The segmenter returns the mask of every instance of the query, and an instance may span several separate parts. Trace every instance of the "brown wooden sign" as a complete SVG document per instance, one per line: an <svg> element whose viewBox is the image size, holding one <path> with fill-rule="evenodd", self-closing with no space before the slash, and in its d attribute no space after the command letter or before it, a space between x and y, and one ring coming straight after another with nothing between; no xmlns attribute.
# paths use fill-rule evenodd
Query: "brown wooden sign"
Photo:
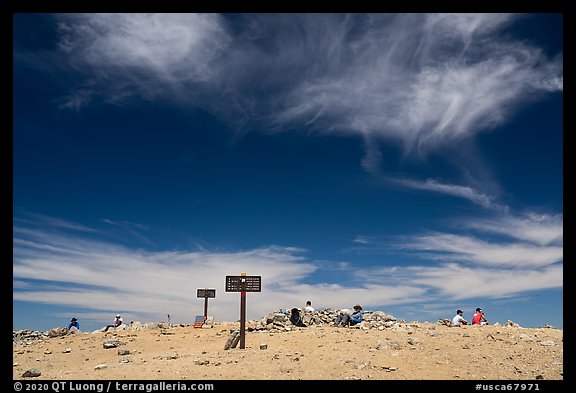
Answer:
<svg viewBox="0 0 576 393"><path fill-rule="evenodd" d="M246 314L246 302L247 292L261 292L261 276L247 276L244 272L239 276L226 276L225 292L241 292L240 305L240 329L239 340L241 349L245 349L245 336Z"/></svg>
<svg viewBox="0 0 576 393"><path fill-rule="evenodd" d="M203 289L197 289L197 297L199 298L203 298L205 299L204 310L204 317L203 315L204 320L206 320L208 316L207 314L208 310L208 298L215 298L216 293L216 289L209 289L205 288Z"/></svg>
<svg viewBox="0 0 576 393"><path fill-rule="evenodd" d="M226 281L225 292L261 292L261 276L226 276Z"/></svg>
<svg viewBox="0 0 576 393"><path fill-rule="evenodd" d="M216 293L216 289L197 289L197 297L200 298L215 298Z"/></svg>

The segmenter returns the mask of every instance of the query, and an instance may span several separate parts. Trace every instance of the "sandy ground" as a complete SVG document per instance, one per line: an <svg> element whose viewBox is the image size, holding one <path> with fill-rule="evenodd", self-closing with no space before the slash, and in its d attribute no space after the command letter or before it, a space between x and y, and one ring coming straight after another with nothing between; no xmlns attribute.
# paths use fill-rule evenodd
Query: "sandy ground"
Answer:
<svg viewBox="0 0 576 393"><path fill-rule="evenodd" d="M396 328L365 330L324 325L296 328L288 332L246 332L244 348L223 349L233 327L238 328L238 323L221 323L209 329L196 329L192 326L173 326L167 329L97 333L83 333L34 342L27 345L13 344L13 379L42 380L288 380L296 379L309 380L456 380L563 380L563 331L551 328L524 328L497 326L473 326L451 327L438 324L412 322ZM22 373L31 368L40 369L41 375L36 378L24 378ZM113 338L122 343L117 348L105 349L102 343Z"/></svg>

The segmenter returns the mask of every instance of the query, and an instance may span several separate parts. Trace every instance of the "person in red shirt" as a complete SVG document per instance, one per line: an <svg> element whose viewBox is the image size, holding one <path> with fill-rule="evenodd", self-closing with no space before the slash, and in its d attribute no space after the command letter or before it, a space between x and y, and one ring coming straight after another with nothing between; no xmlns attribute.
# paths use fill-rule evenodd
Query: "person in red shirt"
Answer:
<svg viewBox="0 0 576 393"><path fill-rule="evenodd" d="M472 318L472 325L480 325L489 324L488 320L485 317L483 313L481 308L477 308L475 313Z"/></svg>

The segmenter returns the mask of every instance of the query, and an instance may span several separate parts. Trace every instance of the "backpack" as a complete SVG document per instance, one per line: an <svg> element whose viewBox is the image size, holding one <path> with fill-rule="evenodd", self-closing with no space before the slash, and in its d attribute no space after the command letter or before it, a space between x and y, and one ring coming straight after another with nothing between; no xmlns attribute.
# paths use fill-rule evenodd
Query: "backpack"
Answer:
<svg viewBox="0 0 576 393"><path fill-rule="evenodd" d="M298 308L295 308L291 309L290 321L291 321L293 325L301 327L306 327L302 320L302 314L301 316L300 311Z"/></svg>

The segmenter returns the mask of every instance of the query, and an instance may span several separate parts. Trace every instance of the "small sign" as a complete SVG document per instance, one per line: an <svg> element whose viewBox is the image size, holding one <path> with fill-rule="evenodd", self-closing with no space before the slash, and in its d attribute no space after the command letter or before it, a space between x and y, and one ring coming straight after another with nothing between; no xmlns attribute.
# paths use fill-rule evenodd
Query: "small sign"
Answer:
<svg viewBox="0 0 576 393"><path fill-rule="evenodd" d="M261 292L261 276L226 276L226 283L225 292Z"/></svg>
<svg viewBox="0 0 576 393"><path fill-rule="evenodd" d="M203 325L205 320L204 316L196 316L194 326L194 328L201 328Z"/></svg>
<svg viewBox="0 0 576 393"><path fill-rule="evenodd" d="M197 289L197 297L200 298L215 298L216 293L216 289Z"/></svg>
<svg viewBox="0 0 576 393"><path fill-rule="evenodd" d="M212 328L214 325L214 316L207 316L205 322L204 320L204 325L203 323L202 328Z"/></svg>

